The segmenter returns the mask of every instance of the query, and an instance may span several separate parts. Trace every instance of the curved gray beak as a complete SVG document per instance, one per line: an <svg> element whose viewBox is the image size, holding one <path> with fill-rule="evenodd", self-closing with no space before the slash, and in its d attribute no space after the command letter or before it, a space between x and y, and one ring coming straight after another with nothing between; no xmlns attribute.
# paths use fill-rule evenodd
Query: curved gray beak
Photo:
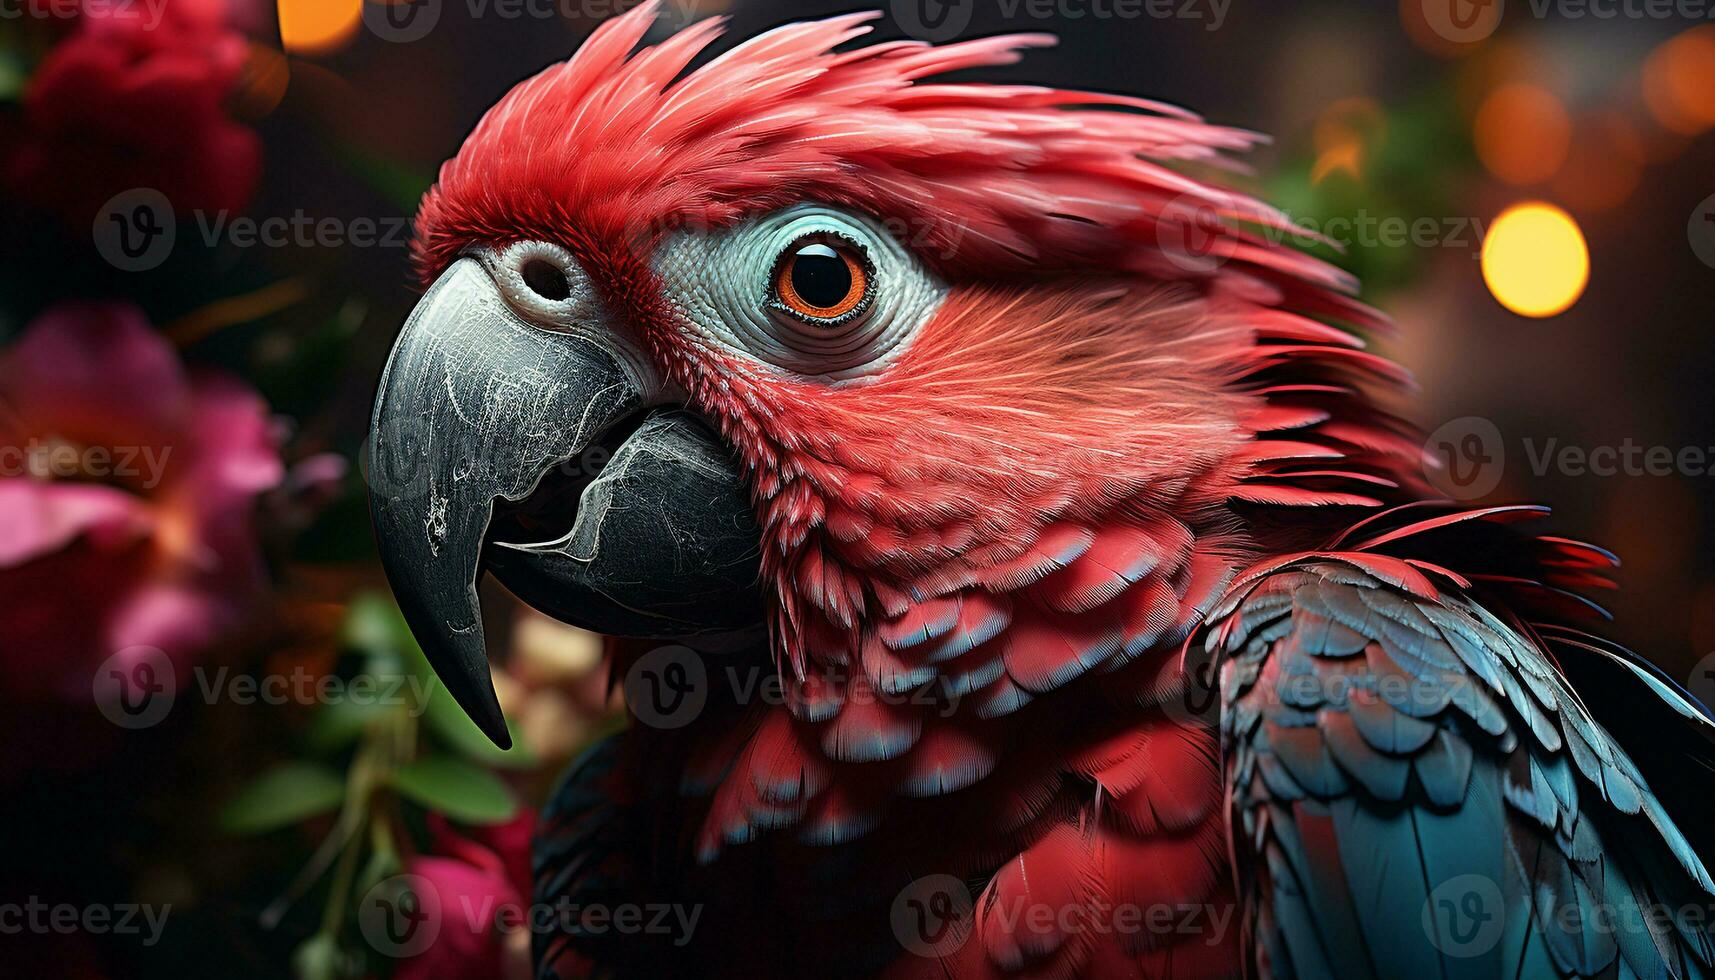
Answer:
<svg viewBox="0 0 1715 980"><path fill-rule="evenodd" d="M368 468L371 510L385 571L408 623L443 683L483 731L502 748L511 743L489 674L476 585L481 570L490 570L519 597L549 615L609 636L680 638L745 629L761 620L758 586L759 539L743 483L724 444L700 421L682 410L648 409L646 387L598 308L572 309L567 329L546 329L524 319L505 301L491 266L463 257L436 281L408 319L383 374L372 420Z"/></svg>

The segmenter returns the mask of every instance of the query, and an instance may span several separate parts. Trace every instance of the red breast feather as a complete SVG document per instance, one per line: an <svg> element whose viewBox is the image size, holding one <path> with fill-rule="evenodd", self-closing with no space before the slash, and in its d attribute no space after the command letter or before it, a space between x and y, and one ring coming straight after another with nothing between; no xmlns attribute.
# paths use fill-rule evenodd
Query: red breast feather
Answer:
<svg viewBox="0 0 1715 980"><path fill-rule="evenodd" d="M1326 537L1357 509L1408 499L1420 492L1418 439L1376 404L1404 376L1362 346L1382 318L1350 298L1348 277L1270 239L1290 223L1270 207L1185 171L1210 172L1257 138L1145 100L1028 86L937 83L940 72L1010 63L1045 36L992 37L938 47L902 40L837 51L868 30L866 13L781 27L685 72L721 28L708 20L634 53L654 17L655 3L604 24L570 60L520 84L486 115L425 200L418 219L418 267L432 276L466 245L545 237L571 248L659 365L717 423L746 466L764 533L772 638L790 696L696 748L714 792L693 838L705 862L737 842L788 834L817 847L882 834L884 856L936 854L937 871L989 875L985 909L1005 899L1211 901L1225 893L1210 735L1169 722L1154 706L1180 682L1174 650L1242 562ZM941 309L881 376L838 386L791 379L689 343L647 265L656 242L673 228L718 226L805 200L853 208L912 231L911 246L952 288ZM989 919L960 962L1043 973L1124 963L1153 973L1224 969L1227 951L1139 938L1096 944L1088 931L1027 937Z"/></svg>

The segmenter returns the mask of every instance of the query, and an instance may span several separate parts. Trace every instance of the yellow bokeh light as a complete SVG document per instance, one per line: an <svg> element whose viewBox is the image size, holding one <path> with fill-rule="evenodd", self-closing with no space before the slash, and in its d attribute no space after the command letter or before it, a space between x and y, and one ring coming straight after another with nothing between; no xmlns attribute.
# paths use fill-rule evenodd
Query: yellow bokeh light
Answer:
<svg viewBox="0 0 1715 980"><path fill-rule="evenodd" d="M1589 280L1589 257L1585 239L1575 220L1560 208L1541 202L1526 202L1507 208L1490 226L1482 244L1481 261L1482 275L1491 293L1506 308L1525 317L1549 317L1568 309L1582 294Z"/></svg>
<svg viewBox="0 0 1715 980"><path fill-rule="evenodd" d="M278 0L277 7L282 46L287 51L299 54L321 54L339 48L354 36L361 24L363 0Z"/></svg>

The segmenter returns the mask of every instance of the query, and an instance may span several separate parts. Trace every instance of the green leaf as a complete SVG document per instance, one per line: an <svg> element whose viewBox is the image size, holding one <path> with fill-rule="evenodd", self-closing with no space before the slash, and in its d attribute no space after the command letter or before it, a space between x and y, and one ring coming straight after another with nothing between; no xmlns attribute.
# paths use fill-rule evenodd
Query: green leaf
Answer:
<svg viewBox="0 0 1715 980"><path fill-rule="evenodd" d="M343 698L318 707L304 733L306 747L313 753L322 755L331 754L350 745L358 739L369 724L384 715L390 707L375 700L358 700Z"/></svg>
<svg viewBox="0 0 1715 980"><path fill-rule="evenodd" d="M344 646L372 654L396 655L403 645L413 644L402 614L392 601L376 593L364 593L354 598L349 605L342 631Z"/></svg>
<svg viewBox="0 0 1715 980"><path fill-rule="evenodd" d="M284 827L335 810L345 796L345 784L340 775L328 767L306 762L289 762L270 769L237 794L222 810L218 819L219 826L230 834L257 834Z"/></svg>
<svg viewBox="0 0 1715 980"><path fill-rule="evenodd" d="M525 746L516 727L509 722L508 729L512 736L513 748L503 751L493 744L470 719L442 685L437 682L428 691L423 717L426 727L445 745L466 758L485 766L517 770L535 768L540 762Z"/></svg>
<svg viewBox="0 0 1715 980"><path fill-rule="evenodd" d="M494 774L468 762L447 755L435 755L418 759L393 773L393 784L400 794L424 807L465 823L480 824L500 823L512 818L518 810L518 804L507 784Z"/></svg>
<svg viewBox="0 0 1715 980"><path fill-rule="evenodd" d="M321 932L300 944L292 955L292 973L295 980L338 980L348 974L349 958L340 949L334 936Z"/></svg>

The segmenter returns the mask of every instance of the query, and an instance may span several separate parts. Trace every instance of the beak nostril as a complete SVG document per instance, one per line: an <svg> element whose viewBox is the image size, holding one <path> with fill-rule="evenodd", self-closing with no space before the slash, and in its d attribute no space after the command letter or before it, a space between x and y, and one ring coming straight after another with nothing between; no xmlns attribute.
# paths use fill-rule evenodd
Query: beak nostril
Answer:
<svg viewBox="0 0 1715 980"><path fill-rule="evenodd" d="M528 288L541 297L553 302L562 302L570 296L571 286L568 278L563 270L547 260L536 258L526 262L520 271L521 277Z"/></svg>

